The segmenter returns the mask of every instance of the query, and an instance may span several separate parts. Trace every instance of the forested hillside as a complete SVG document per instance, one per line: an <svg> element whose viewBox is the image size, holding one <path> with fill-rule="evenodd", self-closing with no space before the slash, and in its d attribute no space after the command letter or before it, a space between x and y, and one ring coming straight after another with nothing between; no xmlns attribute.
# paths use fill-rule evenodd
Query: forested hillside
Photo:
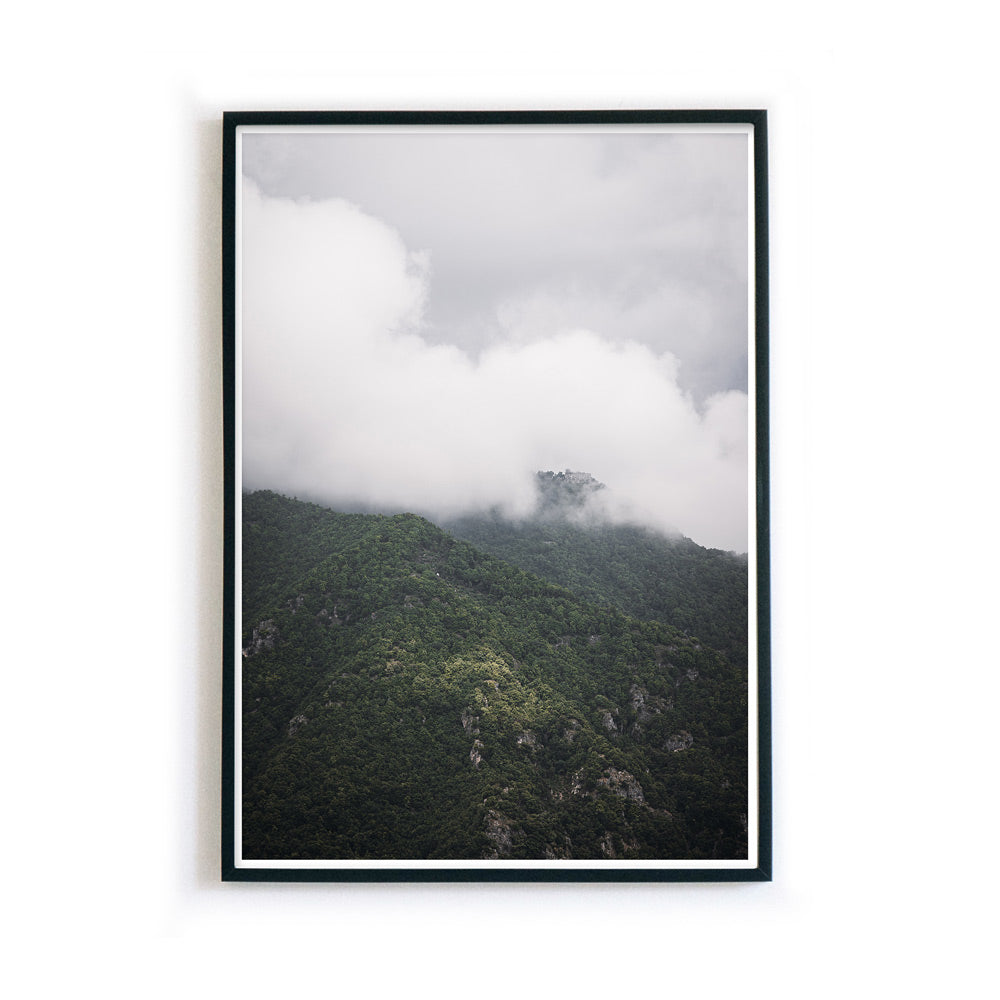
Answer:
<svg viewBox="0 0 1000 1000"><path fill-rule="evenodd" d="M747 856L747 665L666 624L628 616L489 555L415 515L342 514L268 493L244 495L243 742L243 851L247 858L523 858L737 858Z"/></svg>
<svg viewBox="0 0 1000 1000"><path fill-rule="evenodd" d="M746 663L748 628L748 564L745 556L702 547L684 536L667 536L636 525L611 523L590 508L607 488L587 474L538 472L538 503L534 517L510 519L498 511L458 519L442 524L449 533L525 570L562 585L584 599L619 609L636 618L665 622L727 654L735 662Z"/></svg>

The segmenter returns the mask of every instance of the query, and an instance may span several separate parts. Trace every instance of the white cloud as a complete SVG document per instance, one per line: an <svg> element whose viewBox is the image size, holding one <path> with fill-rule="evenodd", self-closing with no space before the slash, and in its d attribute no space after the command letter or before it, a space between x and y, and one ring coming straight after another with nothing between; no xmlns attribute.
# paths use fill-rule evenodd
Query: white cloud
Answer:
<svg viewBox="0 0 1000 1000"><path fill-rule="evenodd" d="M682 386L702 401L714 392L746 386L747 276L747 139L745 135L548 131L541 133L451 131L431 133L327 133L269 132L244 138L244 167L270 196L348 199L368 214L389 221L409 247L434 250L434 281L426 302L424 336L430 342L454 343L476 354L515 326L522 340L549 336L551 323L606 331L676 355L682 361Z"/></svg>
<svg viewBox="0 0 1000 1000"><path fill-rule="evenodd" d="M336 504L361 502L443 516L497 503L522 512L530 500L534 470L571 468L588 471L609 485L620 504L648 523L666 529L674 527L704 544L744 551L747 525L747 397L734 390L710 398L700 410L679 387L677 359L630 340L611 339L613 316L602 331L562 325L559 308L553 309L551 330L534 329L531 340L509 335L473 357L454 345L431 344L419 334L433 268L433 254L410 252L395 229L342 200L302 202L263 196L247 181L243 205L244 481L249 488L267 487Z"/></svg>

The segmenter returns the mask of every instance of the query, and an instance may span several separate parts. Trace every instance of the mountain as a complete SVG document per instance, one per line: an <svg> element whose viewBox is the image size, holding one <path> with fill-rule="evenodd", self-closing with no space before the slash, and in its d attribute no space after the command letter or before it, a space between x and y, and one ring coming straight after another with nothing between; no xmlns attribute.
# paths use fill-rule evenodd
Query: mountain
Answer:
<svg viewBox="0 0 1000 1000"><path fill-rule="evenodd" d="M537 503L532 517L511 519L497 509L444 522L442 526L450 533L495 556L564 587L588 601L616 608L637 619L662 621L726 653L735 662L746 663L748 634L748 564L746 556L703 547L679 534L668 536L637 525L614 523L606 518L602 504L609 491L590 474L568 471L556 473L549 471L537 473Z"/></svg>
<svg viewBox="0 0 1000 1000"><path fill-rule="evenodd" d="M536 473L536 517L547 517L552 516L565 519L574 515L585 513L599 502L607 487L590 474L585 472L576 472L568 469L557 473L548 471Z"/></svg>
<svg viewBox="0 0 1000 1000"><path fill-rule="evenodd" d="M244 495L242 715L244 857L265 859L658 858L746 858L747 766L747 665L664 622L630 616L493 556L412 514L387 515L345 514L264 492Z"/></svg>

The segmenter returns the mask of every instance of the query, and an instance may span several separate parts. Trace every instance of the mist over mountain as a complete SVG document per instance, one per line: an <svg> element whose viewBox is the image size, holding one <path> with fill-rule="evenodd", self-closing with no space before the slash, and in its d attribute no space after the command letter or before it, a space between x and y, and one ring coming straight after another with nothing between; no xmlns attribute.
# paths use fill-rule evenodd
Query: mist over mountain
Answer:
<svg viewBox="0 0 1000 1000"><path fill-rule="evenodd" d="M271 196L246 179L242 192L241 324L242 482L247 489L273 488L342 510L354 505L423 512L435 521L500 506L513 515L529 514L534 495L533 470L562 466L596 471L610 483L632 519L661 530L678 529L703 544L746 550L750 403L745 387L746 328L737 324L738 342L720 357L745 372L736 380L712 381L712 389L694 394L688 381L693 357L629 335L625 301L595 310L586 322L545 306L526 323L524 309L483 303L484 313L497 318L497 329L474 349L457 328L451 340L432 329L428 309L437 288L434 247L410 243L396 225L343 198L303 200ZM569 303L581 300L575 280L558 295ZM604 271L616 257L605 245L600 252ZM690 342L704 345L713 338L706 332ZM623 276L622 294L636 284ZM471 230L487 246L477 223ZM461 285L475 288L473 273Z"/></svg>
<svg viewBox="0 0 1000 1000"><path fill-rule="evenodd" d="M537 501L534 513L536 517L589 518L601 518L606 516L606 509L601 502L606 496L607 487L588 472L576 472L568 469L562 472L541 471L536 474Z"/></svg>
<svg viewBox="0 0 1000 1000"><path fill-rule="evenodd" d="M263 491L243 496L243 847L247 858L713 859L747 857L747 673L745 661L666 621L627 614L604 594L598 601L455 537L420 516L337 512ZM527 539L548 549L574 538L570 561L603 559L600 545L585 558L582 539L590 532L555 511L586 508L602 491L594 478L566 473L541 480L539 528L558 536Z"/></svg>

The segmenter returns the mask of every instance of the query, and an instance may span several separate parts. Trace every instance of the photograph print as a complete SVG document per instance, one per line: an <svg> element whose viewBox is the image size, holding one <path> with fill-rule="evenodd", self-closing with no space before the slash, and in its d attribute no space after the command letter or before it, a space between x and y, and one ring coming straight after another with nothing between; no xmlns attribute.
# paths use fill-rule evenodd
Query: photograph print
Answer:
<svg viewBox="0 0 1000 1000"><path fill-rule="evenodd" d="M770 877L767 567L766 169L764 112L360 113L231 113L224 120L224 342L226 426L226 590L224 672L223 878L233 880L764 880Z"/></svg>

